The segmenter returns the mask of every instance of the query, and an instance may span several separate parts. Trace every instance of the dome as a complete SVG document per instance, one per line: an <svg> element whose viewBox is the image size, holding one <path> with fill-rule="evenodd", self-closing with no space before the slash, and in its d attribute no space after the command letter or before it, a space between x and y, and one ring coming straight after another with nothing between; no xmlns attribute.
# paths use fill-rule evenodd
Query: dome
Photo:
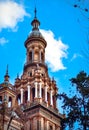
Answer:
<svg viewBox="0 0 89 130"><path fill-rule="evenodd" d="M44 44L45 48L47 44L44 38L39 30L32 30L32 31L25 42L25 47L27 47L27 46L30 42L31 41L36 40L40 41Z"/></svg>
<svg viewBox="0 0 89 130"><path fill-rule="evenodd" d="M34 30L30 33L29 38L32 37L37 37L44 38L39 30Z"/></svg>
<svg viewBox="0 0 89 130"><path fill-rule="evenodd" d="M37 18L36 15L36 8L35 11L35 16L32 22L31 23L32 27L32 31L25 42L25 46L26 48L28 43L29 45L30 41L34 40L38 40L43 42L43 43L46 48L46 44L47 44L44 38L39 30L40 22Z"/></svg>

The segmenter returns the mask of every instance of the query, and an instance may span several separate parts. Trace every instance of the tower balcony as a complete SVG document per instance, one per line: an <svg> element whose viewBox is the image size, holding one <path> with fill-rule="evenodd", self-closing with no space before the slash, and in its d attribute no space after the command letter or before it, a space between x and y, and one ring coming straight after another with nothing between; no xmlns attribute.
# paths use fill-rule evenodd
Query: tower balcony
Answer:
<svg viewBox="0 0 89 130"><path fill-rule="evenodd" d="M48 69L48 68L47 64L41 61L33 60L35 61L30 61L25 63L24 66L24 70L28 68L29 67L35 66L36 68L39 67L44 67L47 71Z"/></svg>

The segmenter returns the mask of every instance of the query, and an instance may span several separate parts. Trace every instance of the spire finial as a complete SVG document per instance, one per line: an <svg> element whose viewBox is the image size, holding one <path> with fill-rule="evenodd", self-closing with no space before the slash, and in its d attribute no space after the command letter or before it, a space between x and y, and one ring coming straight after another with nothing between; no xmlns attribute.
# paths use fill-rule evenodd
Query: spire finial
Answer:
<svg viewBox="0 0 89 130"><path fill-rule="evenodd" d="M8 65L7 63L6 71L6 75L8 75Z"/></svg>
<svg viewBox="0 0 89 130"><path fill-rule="evenodd" d="M40 23L39 20L38 20L36 15L37 13L36 6L34 11L35 15L33 21L32 20L31 24L33 27L32 31L33 30L39 30Z"/></svg>
<svg viewBox="0 0 89 130"><path fill-rule="evenodd" d="M35 12L35 19L36 17L37 11L35 6L34 14Z"/></svg>
<svg viewBox="0 0 89 130"><path fill-rule="evenodd" d="M6 72L6 73L4 77L5 79L3 80L8 81L9 81L8 69L8 65L7 63Z"/></svg>

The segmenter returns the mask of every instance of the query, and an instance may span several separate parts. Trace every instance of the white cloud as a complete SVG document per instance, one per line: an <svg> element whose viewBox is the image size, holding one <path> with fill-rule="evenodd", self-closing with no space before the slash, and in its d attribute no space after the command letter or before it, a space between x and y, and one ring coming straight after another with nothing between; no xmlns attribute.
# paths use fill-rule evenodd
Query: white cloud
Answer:
<svg viewBox="0 0 89 130"><path fill-rule="evenodd" d="M74 53L71 59L71 61L75 60L76 58L81 57L82 59L83 56L77 53Z"/></svg>
<svg viewBox="0 0 89 130"><path fill-rule="evenodd" d="M15 29L17 25L17 24L19 21L23 21L25 15L26 17L28 15L25 10L23 6L13 1L9 0L4 0L6 1L0 1L0 30L4 29L2 28L6 28Z"/></svg>
<svg viewBox="0 0 89 130"><path fill-rule="evenodd" d="M1 38L0 39L0 45L5 45L3 44L10 42L8 40L3 37Z"/></svg>
<svg viewBox="0 0 89 130"><path fill-rule="evenodd" d="M53 32L49 30L49 31L44 30L40 30L47 42L46 53L46 62L48 63L51 70L52 71L54 72L55 71L66 69L66 68L62 62L63 57L64 58L67 58L67 52L68 46L63 43L61 39L58 39L58 40L54 38L54 36Z"/></svg>

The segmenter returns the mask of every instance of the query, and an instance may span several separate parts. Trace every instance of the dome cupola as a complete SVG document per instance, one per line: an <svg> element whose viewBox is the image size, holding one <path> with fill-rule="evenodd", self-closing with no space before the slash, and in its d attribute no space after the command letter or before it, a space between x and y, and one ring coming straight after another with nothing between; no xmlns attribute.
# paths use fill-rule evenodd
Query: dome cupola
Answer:
<svg viewBox="0 0 89 130"><path fill-rule="evenodd" d="M43 43L43 44L45 48L47 44L44 38L39 30L40 22L37 18L36 13L37 15L37 12L36 7L34 12L35 14L33 21L31 22L32 28L32 30L30 34L25 42L25 47L27 48L28 45L31 44L34 39Z"/></svg>
<svg viewBox="0 0 89 130"><path fill-rule="evenodd" d="M39 30L40 23L36 16L36 11L37 13L36 7L35 9L34 13L35 11L35 16L33 22L32 20L31 24L33 27L32 31L33 30Z"/></svg>

